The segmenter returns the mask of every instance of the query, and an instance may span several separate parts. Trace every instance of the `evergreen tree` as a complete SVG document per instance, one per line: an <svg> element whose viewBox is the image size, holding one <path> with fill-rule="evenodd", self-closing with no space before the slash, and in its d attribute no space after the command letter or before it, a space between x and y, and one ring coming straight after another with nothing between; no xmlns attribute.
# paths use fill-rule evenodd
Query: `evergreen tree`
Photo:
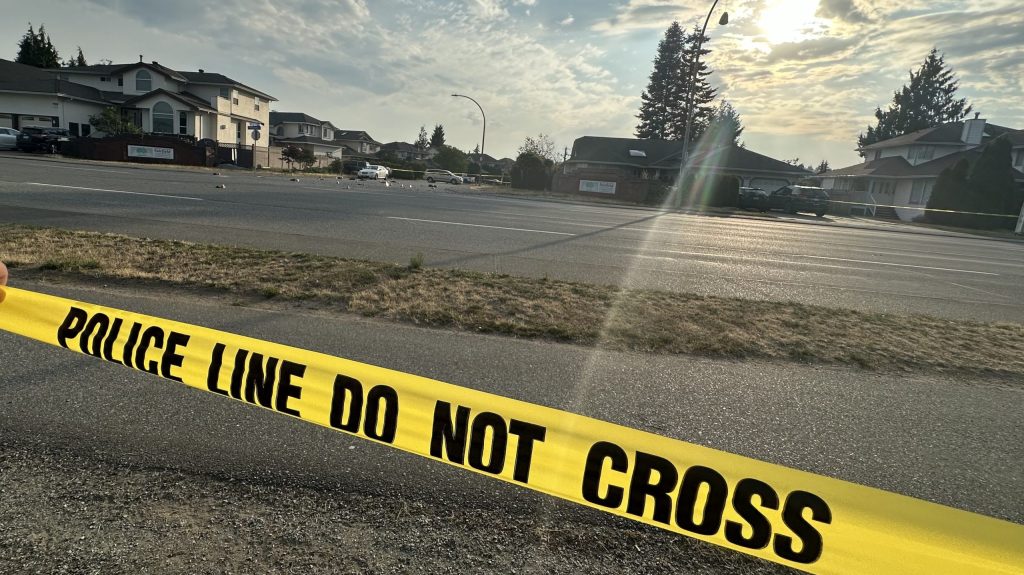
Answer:
<svg viewBox="0 0 1024 575"><path fill-rule="evenodd" d="M706 57L711 51L706 47L709 39L706 35L702 36L699 28L695 26L694 30L686 37L685 48L683 54L684 76L681 88L683 105L672 114L672 139L684 139L688 105L692 105L693 115L690 134L691 142L697 141L706 130L715 114L715 108L711 105L718 91L709 84L708 78L712 72L706 63ZM690 80L691 68L698 51L699 44L699 61L691 84Z"/></svg>
<svg viewBox="0 0 1024 575"><path fill-rule="evenodd" d="M663 39L659 42L657 54L654 60L654 69L650 76L648 87L641 95L641 107L637 117L639 121L635 133L636 137L644 139L671 139L670 127L673 116L672 112L686 106L681 90L685 74L683 67L684 33L678 22L673 22L666 31Z"/></svg>
<svg viewBox="0 0 1024 575"><path fill-rule="evenodd" d="M734 145L743 146L738 137L744 130L738 113L728 101L723 100L714 111L709 125L700 145L705 146L704 141L709 148Z"/></svg>
<svg viewBox="0 0 1024 575"><path fill-rule="evenodd" d="M44 26L40 26L39 31L35 32L30 22L28 30L19 42L19 51L15 59L17 63L44 68L59 68L61 64L58 54L45 30Z"/></svg>
<svg viewBox="0 0 1024 575"><path fill-rule="evenodd" d="M430 139L430 147L439 147L445 145L445 133L442 125L436 124L434 129L432 135Z"/></svg>
<svg viewBox="0 0 1024 575"><path fill-rule="evenodd" d="M972 109L965 98L955 98L959 83L951 68L947 67L937 48L933 48L918 70L910 72L909 83L893 94L893 100L886 111L876 108L875 116L878 123L859 136L858 143L860 147L915 131L963 119Z"/></svg>
<svg viewBox="0 0 1024 575"><path fill-rule="evenodd" d="M1012 144L1004 134L989 143L983 148L981 155L971 168L967 181L967 196L972 208L966 211L997 214L1018 214L1020 210L1020 203L1018 199L1011 160ZM1016 223L1015 219L986 216L973 216L970 227L982 228L1011 227Z"/></svg>
<svg viewBox="0 0 1024 575"><path fill-rule="evenodd" d="M943 170L937 179L927 203L925 215L927 220L933 223L952 225L957 225L958 214L944 212L926 211L929 210L945 210L962 211L966 204L965 200L967 185L967 178L970 167L968 160L964 157L954 165Z"/></svg>
<svg viewBox="0 0 1024 575"><path fill-rule="evenodd" d="M79 45L77 56L68 60L64 62L64 67L80 67L88 65L82 50Z"/></svg>
<svg viewBox="0 0 1024 575"><path fill-rule="evenodd" d="M815 174L822 174L828 172L830 169L829 162L828 164L827 160L822 160L815 170Z"/></svg>
<svg viewBox="0 0 1024 575"><path fill-rule="evenodd" d="M426 150L430 145L430 140L424 126L421 126L418 137L415 143L416 147L421 150Z"/></svg>

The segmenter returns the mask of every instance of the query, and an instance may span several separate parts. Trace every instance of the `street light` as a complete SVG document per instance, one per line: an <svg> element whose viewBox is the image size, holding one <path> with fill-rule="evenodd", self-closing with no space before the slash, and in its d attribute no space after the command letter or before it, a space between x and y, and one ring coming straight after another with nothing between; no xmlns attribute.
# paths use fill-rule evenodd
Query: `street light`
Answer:
<svg viewBox="0 0 1024 575"><path fill-rule="evenodd" d="M486 135L486 116L482 107L476 100L468 96L459 94L453 94L450 96L465 98L471 100L480 110L483 120L483 129L479 155L478 156L478 167L482 170L482 157L484 154L484 147Z"/></svg>
<svg viewBox="0 0 1024 575"><path fill-rule="evenodd" d="M689 156L689 146L694 112L693 108L695 91L694 86L697 70L699 66L700 53L706 30L712 14L719 0L714 0L706 18L705 22L697 39L697 43L690 71L689 85L690 89L688 96L687 113L679 173L679 201L680 207L682 202L682 194ZM720 18L719 25L728 25L728 14L726 10Z"/></svg>

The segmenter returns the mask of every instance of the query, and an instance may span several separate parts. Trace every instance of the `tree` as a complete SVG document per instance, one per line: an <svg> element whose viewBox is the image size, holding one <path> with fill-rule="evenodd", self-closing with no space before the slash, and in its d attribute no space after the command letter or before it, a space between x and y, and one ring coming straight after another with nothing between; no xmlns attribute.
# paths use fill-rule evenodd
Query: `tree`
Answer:
<svg viewBox="0 0 1024 575"><path fill-rule="evenodd" d="M957 162L954 166L948 167L941 172L934 186L931 194L927 202L925 216L928 221L941 224L952 225L957 224L958 214L946 212L934 212L929 210L946 210L961 211L965 205L967 182L967 177L970 167L968 160L964 158Z"/></svg>
<svg viewBox="0 0 1024 575"><path fill-rule="evenodd" d="M425 129L425 126L421 126L418 137L415 143L416 148L422 151L430 147L431 142Z"/></svg>
<svg viewBox="0 0 1024 575"><path fill-rule="evenodd" d="M19 51L15 60L18 63L43 68L59 68L61 64L58 54L45 30L44 26L40 26L38 33L34 31L30 22L28 30L19 42Z"/></svg>
<svg viewBox="0 0 1024 575"><path fill-rule="evenodd" d="M706 47L710 37L702 36L700 29L696 27L686 38L683 55L684 73L682 88L683 106L672 113L672 123L675 139L683 139L687 117L687 110L692 109L691 142L696 142L705 131L713 118L715 109L712 105L718 91L710 86L708 78L712 72L706 63L706 56L712 51ZM697 68L691 68L698 53L698 45L700 46ZM693 82L689 82L691 71L695 71Z"/></svg>
<svg viewBox="0 0 1024 575"><path fill-rule="evenodd" d="M663 38L659 43L657 53L654 60L654 69L650 75L647 89L641 93L641 106L637 117L639 121L635 132L636 138L647 139L671 139L675 134L671 131L672 117L671 111L686 105L681 92L684 73L683 69L684 33L678 22L673 22L666 31Z"/></svg>
<svg viewBox="0 0 1024 575"><path fill-rule="evenodd" d="M555 152L555 146L553 140L547 135L540 132L536 138L528 136L524 139L524 143L517 150L519 156L526 154L533 154L545 160L549 160L552 162L558 161Z"/></svg>
<svg viewBox="0 0 1024 575"><path fill-rule="evenodd" d="M80 67L88 65L83 52L79 45L77 56L68 60L64 62L64 66L69 67Z"/></svg>
<svg viewBox="0 0 1024 575"><path fill-rule="evenodd" d="M822 174L830 171L830 166L827 160L822 160L815 170L815 174Z"/></svg>
<svg viewBox="0 0 1024 575"><path fill-rule="evenodd" d="M465 173L468 166L468 158L466 154L457 148L441 144L439 153L432 159L440 168L459 173Z"/></svg>
<svg viewBox="0 0 1024 575"><path fill-rule="evenodd" d="M315 156L311 150L305 149L295 145L288 145L282 149L280 158L289 165L289 169L293 168L296 163L303 170L310 168L316 161Z"/></svg>
<svg viewBox="0 0 1024 575"><path fill-rule="evenodd" d="M728 101L723 100L714 111L709 125L702 139L706 143L705 145L711 148L731 145L742 146L739 137L744 129L738 113Z"/></svg>
<svg viewBox="0 0 1024 575"><path fill-rule="evenodd" d="M103 109L100 113L90 116L89 123L96 131L101 132L107 135L137 135L142 133L141 129L130 121L121 116L120 112L115 107L108 107Z"/></svg>
<svg viewBox="0 0 1024 575"><path fill-rule="evenodd" d="M1016 188L1011 160L1012 145L1005 134L986 144L977 160L971 166L966 159L960 160L956 165L943 171L936 183L927 204L928 210L951 210L958 213L926 211L926 217L930 222L974 228L988 228L1007 227L1012 229L1016 222L1016 218L990 216L978 214L1018 214L1021 208L1022 197Z"/></svg>
<svg viewBox="0 0 1024 575"><path fill-rule="evenodd" d="M537 190L543 190L549 187L551 173L545 159L536 153L527 151L519 154L511 170L511 183L514 188Z"/></svg>
<svg viewBox="0 0 1024 575"><path fill-rule="evenodd" d="M955 98L959 83L951 68L947 67L937 48L933 48L918 70L909 72L909 84L894 92L893 101L884 112L876 107L875 116L877 121L874 127L869 126L865 133L859 134L858 145L862 147L907 133L963 119L972 109L965 98Z"/></svg>
<svg viewBox="0 0 1024 575"><path fill-rule="evenodd" d="M440 147L445 145L445 134L444 129L442 124L437 124L434 129L432 135L430 139L430 147Z"/></svg>

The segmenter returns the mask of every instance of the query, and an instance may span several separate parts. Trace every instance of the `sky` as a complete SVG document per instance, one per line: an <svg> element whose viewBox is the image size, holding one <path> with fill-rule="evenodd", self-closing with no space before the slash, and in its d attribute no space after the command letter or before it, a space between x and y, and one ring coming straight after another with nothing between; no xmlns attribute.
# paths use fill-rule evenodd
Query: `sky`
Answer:
<svg viewBox="0 0 1024 575"><path fill-rule="evenodd" d="M481 140L482 120L476 105L451 93L472 95L487 113L486 153L498 157L514 157L525 137L548 134L561 151L580 136L633 137L641 92L646 86L659 40L674 19L687 27L703 22L712 0L176 0L37 0L5 3L0 28L0 58L13 59L28 23L45 26L62 57L72 57L80 45L90 64L105 58L120 63L155 60L174 69L217 71L274 96L273 111L304 112L343 129L364 130L380 142L415 141L421 125L443 124L449 143L470 152ZM938 47L961 80L961 92L989 122L1024 129L1024 10L1013 0L720 0L709 27L711 82L738 111L746 128L741 137L749 149L780 159L815 165L825 159L834 168L857 163L856 138L872 122L875 107L885 107L932 47ZM729 24L718 26L720 12L729 11Z"/></svg>

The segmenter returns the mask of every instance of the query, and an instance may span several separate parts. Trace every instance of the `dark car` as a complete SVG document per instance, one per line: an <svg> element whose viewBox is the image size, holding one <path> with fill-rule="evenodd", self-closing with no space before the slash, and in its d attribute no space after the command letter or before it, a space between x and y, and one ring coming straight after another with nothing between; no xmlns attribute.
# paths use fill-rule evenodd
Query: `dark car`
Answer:
<svg viewBox="0 0 1024 575"><path fill-rule="evenodd" d="M343 174L358 174L362 170L369 167L371 165L366 161L347 161L343 163Z"/></svg>
<svg viewBox="0 0 1024 575"><path fill-rule="evenodd" d="M70 140L70 134L67 129L46 127L23 127L17 138L17 149L28 152L37 151L42 151L50 153L55 153L59 152L63 143Z"/></svg>
<svg viewBox="0 0 1024 575"><path fill-rule="evenodd" d="M782 187L772 193L769 197L769 209L780 210L793 214L800 212L812 212L818 217L823 217L828 211L829 197L823 188L795 185Z"/></svg>
<svg viewBox="0 0 1024 575"><path fill-rule="evenodd" d="M764 212L769 209L769 193L760 188L740 187L739 191L737 207L741 209L754 209Z"/></svg>

